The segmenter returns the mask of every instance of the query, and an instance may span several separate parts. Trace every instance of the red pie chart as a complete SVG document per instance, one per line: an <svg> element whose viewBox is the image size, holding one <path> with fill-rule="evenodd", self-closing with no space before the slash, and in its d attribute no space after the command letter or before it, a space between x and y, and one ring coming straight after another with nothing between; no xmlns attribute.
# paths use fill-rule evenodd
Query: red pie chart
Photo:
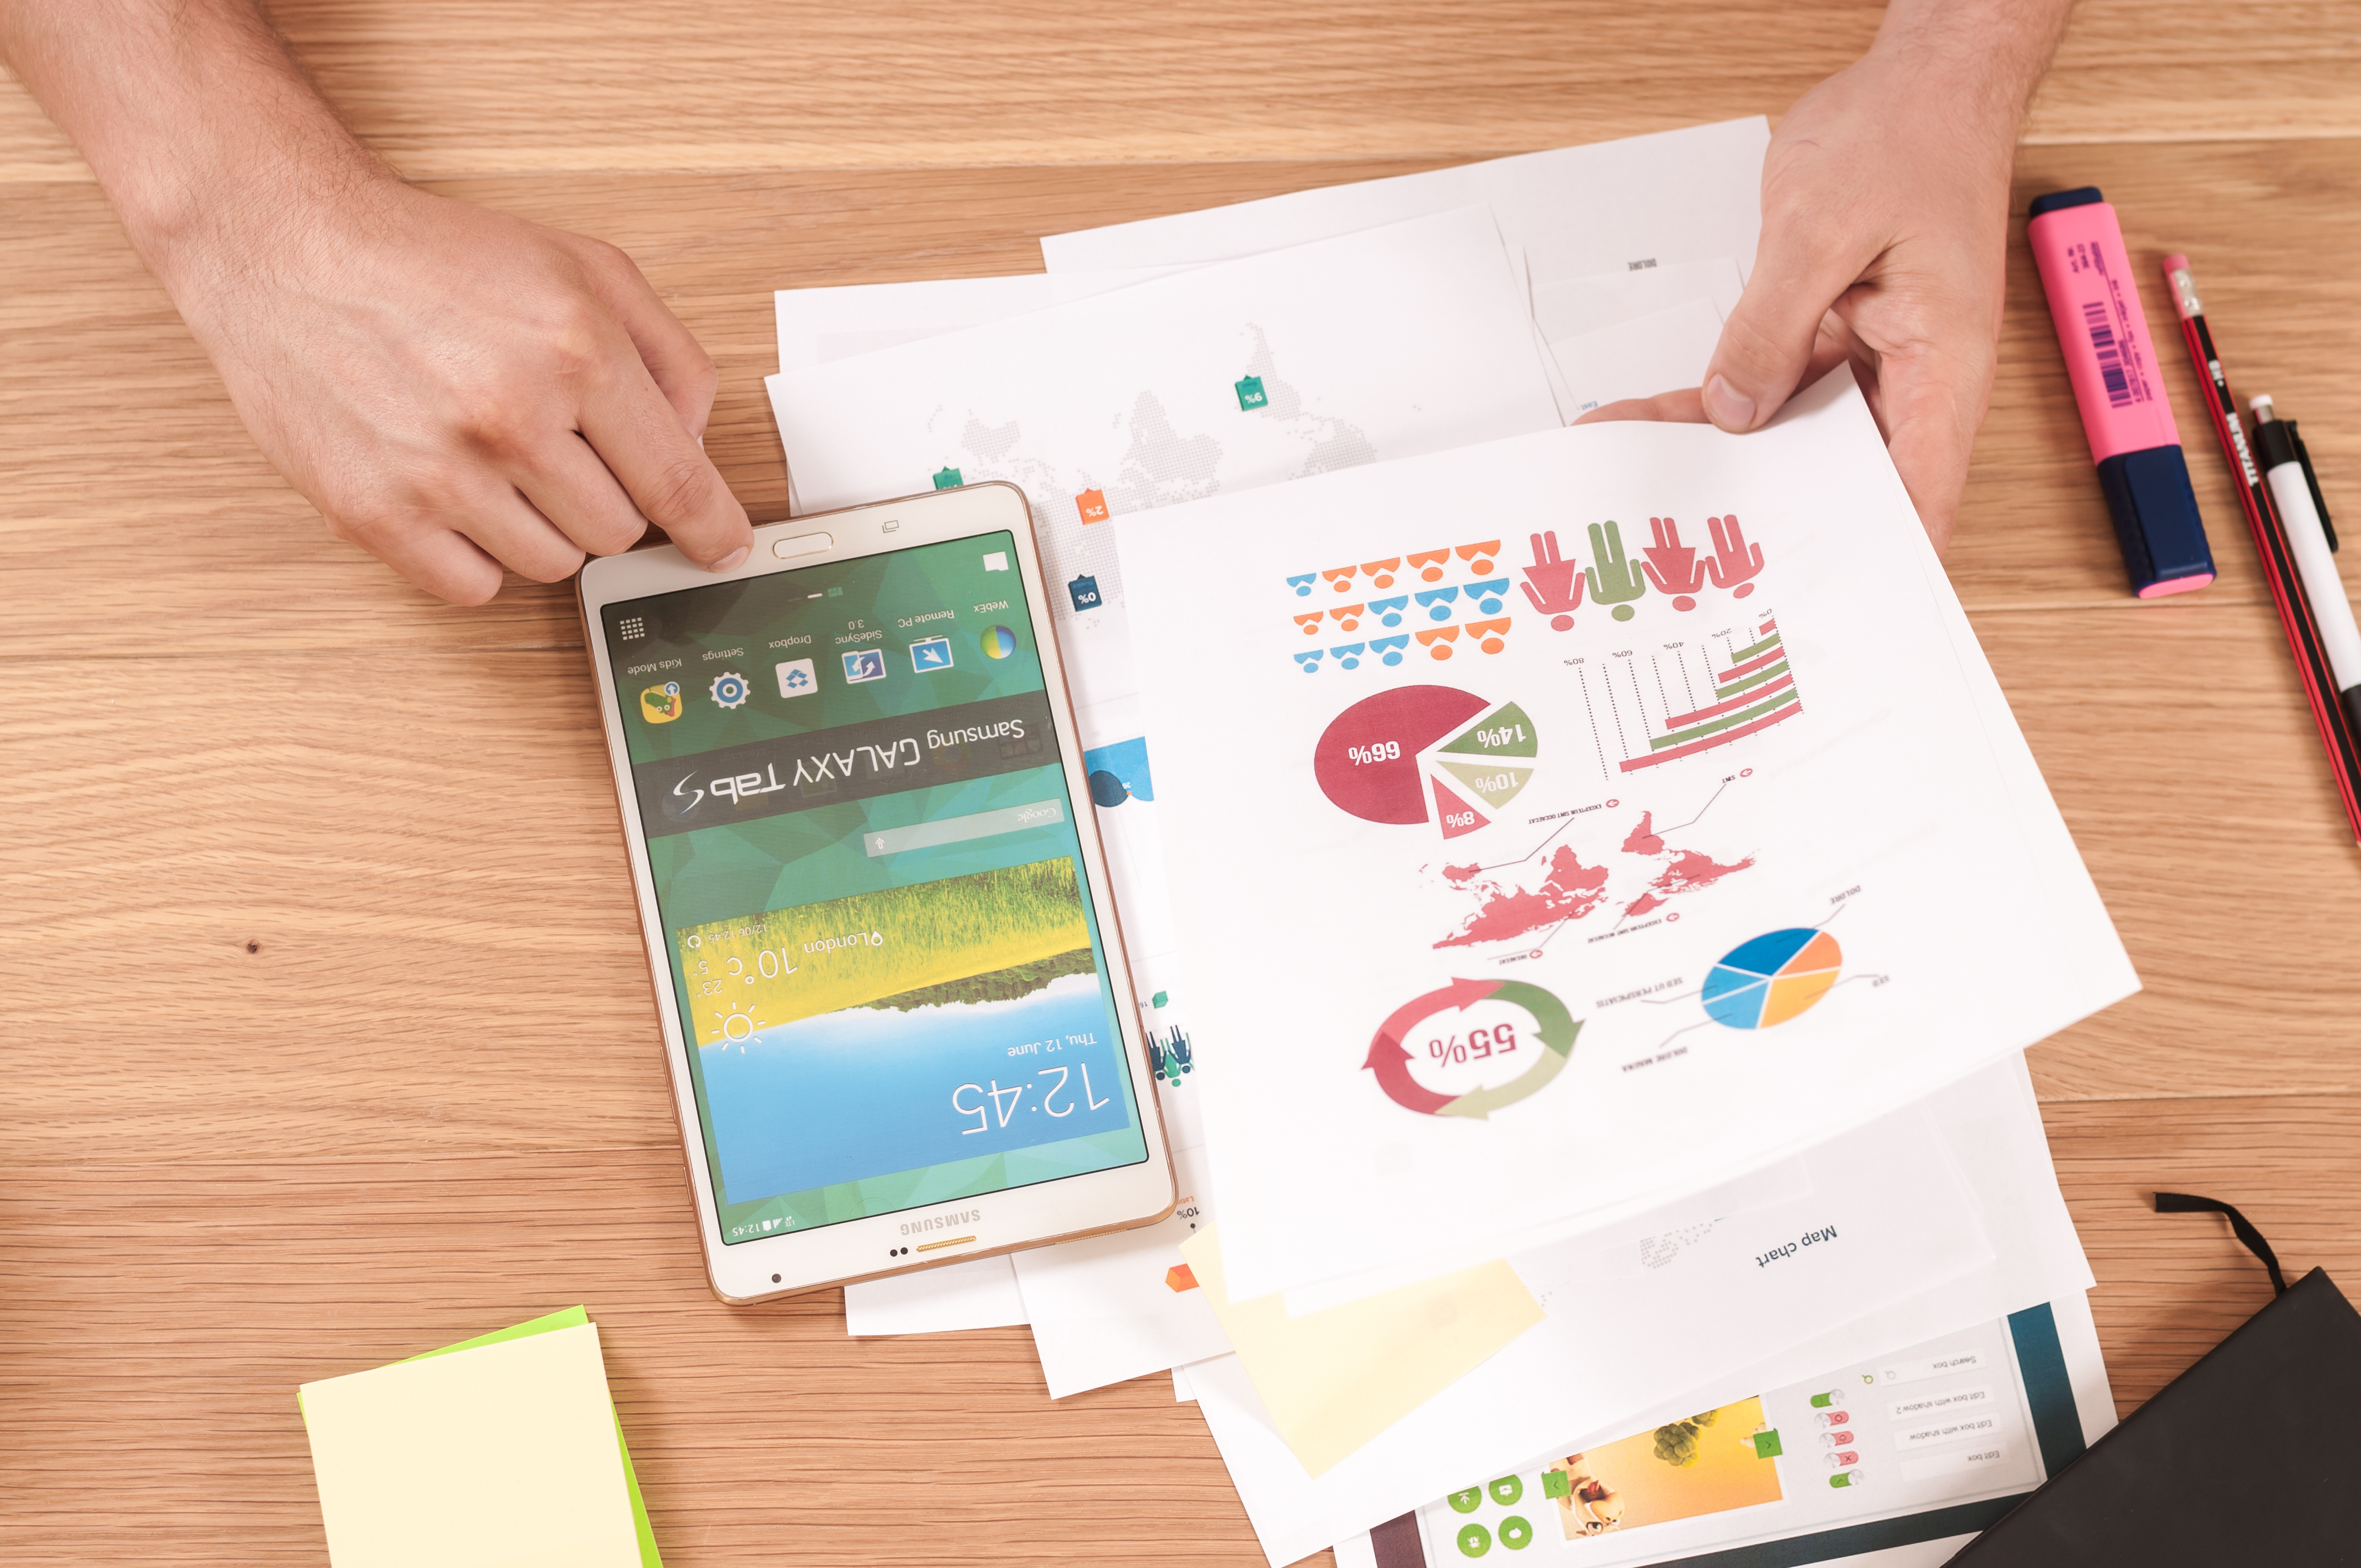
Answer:
<svg viewBox="0 0 2361 1568"><path fill-rule="evenodd" d="M1538 751L1532 722L1515 703L1498 705L1466 691L1438 685L1414 685L1378 694L1351 706L1328 725L1313 751L1314 779L1330 804L1361 820L1394 826L1435 821L1447 839L1489 825L1489 816L1522 789L1533 772Z"/></svg>

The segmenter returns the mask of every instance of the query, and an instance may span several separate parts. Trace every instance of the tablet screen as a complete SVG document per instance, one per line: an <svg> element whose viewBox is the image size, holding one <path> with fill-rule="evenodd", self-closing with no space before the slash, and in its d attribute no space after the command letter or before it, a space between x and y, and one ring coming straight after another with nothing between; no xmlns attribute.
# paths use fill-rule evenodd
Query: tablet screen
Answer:
<svg viewBox="0 0 2361 1568"><path fill-rule="evenodd" d="M724 1240L730 1244L1136 1163L1148 1157L1049 702L1011 535L1003 532L607 606L602 614Z"/></svg>

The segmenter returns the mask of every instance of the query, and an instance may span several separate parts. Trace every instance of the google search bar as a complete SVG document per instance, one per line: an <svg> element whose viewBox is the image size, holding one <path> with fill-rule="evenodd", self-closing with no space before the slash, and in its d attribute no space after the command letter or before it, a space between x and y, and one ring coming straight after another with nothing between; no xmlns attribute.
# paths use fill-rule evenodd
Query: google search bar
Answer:
<svg viewBox="0 0 2361 1568"><path fill-rule="evenodd" d="M1065 822L1061 802L1050 800L899 828L871 830L862 834L866 855L874 858L908 850L947 845Z"/></svg>

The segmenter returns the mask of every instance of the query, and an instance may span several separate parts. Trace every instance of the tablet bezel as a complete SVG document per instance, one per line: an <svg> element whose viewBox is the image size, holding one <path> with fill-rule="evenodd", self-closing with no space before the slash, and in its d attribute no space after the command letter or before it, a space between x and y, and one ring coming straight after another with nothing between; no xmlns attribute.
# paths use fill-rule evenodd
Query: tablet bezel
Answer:
<svg viewBox="0 0 2361 1568"><path fill-rule="evenodd" d="M1080 738L1028 505L1017 487L995 481L758 525L748 561L730 572L708 573L669 544L590 560L576 579L641 926L709 1282L722 1300L737 1304L994 1255L1053 1242L1156 1223L1175 1211L1178 1190L1122 931L1083 768ZM1101 941L1147 1157L1135 1164L739 1243L723 1243L661 914L657 905L602 612L608 605L1003 532L1013 537ZM829 544L780 557L776 544L829 534Z"/></svg>

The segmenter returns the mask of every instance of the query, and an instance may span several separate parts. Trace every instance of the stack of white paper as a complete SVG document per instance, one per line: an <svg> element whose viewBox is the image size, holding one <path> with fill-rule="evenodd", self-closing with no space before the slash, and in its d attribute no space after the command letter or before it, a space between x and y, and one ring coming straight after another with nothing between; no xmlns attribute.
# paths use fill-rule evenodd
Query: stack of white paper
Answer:
<svg viewBox="0 0 2361 1568"><path fill-rule="evenodd" d="M1163 1369L1204 1412L1274 1564L1335 1544L1353 1562L1371 1526L1462 1557L1471 1525L1515 1551L1521 1530L1604 1563L1776 1536L1754 1513L1576 1540L1557 1502L1457 1508L1476 1477L1570 1486L1563 1453L1793 1382L2053 1304L2085 1424L2103 1402L2081 1251L2065 1218L2017 1049L2136 983L1849 380L1826 383L1765 435L1562 423L1601 403L1696 385L1752 260L1764 124L1753 119L1045 238L1046 275L780 292L774 399L799 512L985 478L1017 482L1032 502L1091 767L1122 778L1126 798L1099 810L1185 1200L1156 1227L849 1288L850 1332L924 1332L1030 1322L1053 1398ZM1230 1299L1284 1289L1288 1314L1319 1313L1503 1255L1541 1308L1533 1329L1315 1476L1270 1419L1179 1249L1214 1219ZM2017 1467L1894 1493L1895 1513L1930 1530L2041 1472L2018 1443ZM1270 965L1213 964L1246 924ZM1256 865L1254 897L1202 869Z"/></svg>

